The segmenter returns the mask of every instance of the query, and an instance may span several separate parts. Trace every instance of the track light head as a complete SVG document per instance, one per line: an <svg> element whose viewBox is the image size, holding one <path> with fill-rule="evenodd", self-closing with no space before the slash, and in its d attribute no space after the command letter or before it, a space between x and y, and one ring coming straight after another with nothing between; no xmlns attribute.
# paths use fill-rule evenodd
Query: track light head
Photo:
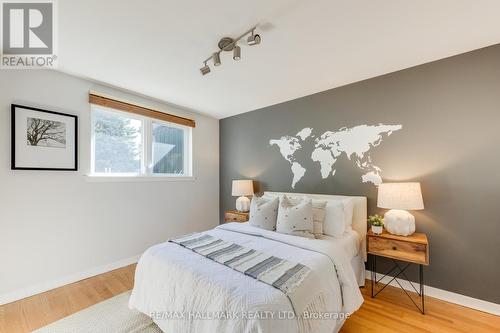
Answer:
<svg viewBox="0 0 500 333"><path fill-rule="evenodd" d="M214 66L218 66L221 65L220 53L219 52L215 52L214 54L213 52L212 58L214 65Z"/></svg>
<svg viewBox="0 0 500 333"><path fill-rule="evenodd" d="M252 32L252 33L247 39L247 44L251 46L260 44L261 40L261 36Z"/></svg>
<svg viewBox="0 0 500 333"><path fill-rule="evenodd" d="M205 75L211 72L210 68L207 64L206 62L205 62L203 67L200 70L201 74L204 75Z"/></svg>
<svg viewBox="0 0 500 333"><path fill-rule="evenodd" d="M239 61L241 58L241 48L237 45L235 45L233 51L233 58L235 61Z"/></svg>

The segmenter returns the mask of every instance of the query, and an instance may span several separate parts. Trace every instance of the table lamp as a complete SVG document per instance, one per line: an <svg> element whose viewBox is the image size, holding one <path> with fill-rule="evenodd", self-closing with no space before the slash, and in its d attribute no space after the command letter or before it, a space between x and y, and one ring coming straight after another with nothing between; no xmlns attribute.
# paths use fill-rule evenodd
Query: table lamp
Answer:
<svg viewBox="0 0 500 333"><path fill-rule="evenodd" d="M424 209L423 199L422 197L420 183L416 182L409 182L405 183L383 183L378 186L378 197L377 206L381 208L391 209L384 214L384 226L389 233L404 236L409 236L415 232L415 217L406 210L420 210Z"/></svg>
<svg viewBox="0 0 500 333"><path fill-rule="evenodd" d="M253 180L232 180L232 196L238 196L236 203L236 209L241 212L245 212L249 211L250 207L250 199L245 196L254 195L253 184Z"/></svg>

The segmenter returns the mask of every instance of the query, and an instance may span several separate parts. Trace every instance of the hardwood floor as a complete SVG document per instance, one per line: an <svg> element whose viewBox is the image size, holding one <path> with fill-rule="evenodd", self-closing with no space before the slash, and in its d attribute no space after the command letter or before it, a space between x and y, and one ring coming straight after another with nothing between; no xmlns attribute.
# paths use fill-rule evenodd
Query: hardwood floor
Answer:
<svg viewBox="0 0 500 333"><path fill-rule="evenodd" d="M132 265L119 269L71 284L37 295L15 302L0 306L0 333L14 333L29 332L100 302L131 289L133 285L135 265Z"/></svg>
<svg viewBox="0 0 500 333"><path fill-rule="evenodd" d="M412 333L416 332L433 333L463 332L468 333L500 333L500 317L429 297L425 298L426 315L421 315L401 289L389 286L373 300L370 296L369 280L366 287L361 289L365 301L360 309L351 317L347 320L341 331L343 333L369 333L373 332L396 333ZM411 294L416 297L416 293Z"/></svg>
<svg viewBox="0 0 500 333"><path fill-rule="evenodd" d="M428 297L426 301L427 315L421 315L413 306L410 300L398 289L389 286L375 299L370 299L369 288L361 288L366 303L352 317L347 320L341 331L342 333L403 332L407 333L418 332L433 332L496 333L500 332L500 317L456 305ZM131 289L133 284L135 265L132 265L81 281L9 304L0 307L0 333L22 333L31 331L116 295Z"/></svg>

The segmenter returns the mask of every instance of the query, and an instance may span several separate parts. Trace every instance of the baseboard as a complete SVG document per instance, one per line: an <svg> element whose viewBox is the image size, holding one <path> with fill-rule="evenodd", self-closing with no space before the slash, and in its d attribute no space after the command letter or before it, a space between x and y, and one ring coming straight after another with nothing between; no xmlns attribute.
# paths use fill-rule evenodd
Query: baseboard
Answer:
<svg viewBox="0 0 500 333"><path fill-rule="evenodd" d="M28 297L50 290L69 284L94 276L101 274L123 267L136 263L140 256L136 256L124 259L111 263L92 268L87 270L66 276L50 281L20 289L1 295L0 296L0 305L9 303Z"/></svg>
<svg viewBox="0 0 500 333"><path fill-rule="evenodd" d="M445 301L473 309L500 316L500 304L498 304L486 301L455 293L425 285L425 295ZM408 291L414 291L408 281L399 280L403 288ZM387 284L392 277L388 276L381 280L381 283ZM366 278L371 280L371 271L366 270ZM390 284L391 286L400 287L394 280ZM377 273L377 279L382 278L383 274Z"/></svg>

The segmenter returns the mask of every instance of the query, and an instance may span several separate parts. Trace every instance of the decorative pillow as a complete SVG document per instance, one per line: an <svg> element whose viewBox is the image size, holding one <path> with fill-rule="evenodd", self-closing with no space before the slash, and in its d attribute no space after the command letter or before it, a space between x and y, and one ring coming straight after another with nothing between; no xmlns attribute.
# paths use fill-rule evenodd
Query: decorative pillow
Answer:
<svg viewBox="0 0 500 333"><path fill-rule="evenodd" d="M313 233L316 238L319 238L323 233L323 226L326 213L326 207L327 201L319 200L312 200L313 220ZM306 196L287 196L288 199L294 203L294 205L298 203L305 198L309 198ZM263 198L269 198L267 199L275 198L279 198L279 196L274 196L270 194L264 194Z"/></svg>
<svg viewBox="0 0 500 333"><path fill-rule="evenodd" d="M272 231L276 230L276 225L278 210L279 198L259 197L253 196L250 207L250 213L249 224L256 227Z"/></svg>
<svg viewBox="0 0 500 333"><path fill-rule="evenodd" d="M323 233L323 227L326 214L326 207L327 203L326 201L322 201L312 200L313 220L313 232L316 238L320 237Z"/></svg>
<svg viewBox="0 0 500 333"><path fill-rule="evenodd" d="M327 202L318 200L312 200L313 222L313 233L316 238L319 238L323 233L323 225L326 213L326 206ZM308 199L308 196L298 197L293 197L287 196L289 200L290 200L295 204L299 203L302 199Z"/></svg>
<svg viewBox="0 0 500 333"><path fill-rule="evenodd" d="M304 197L302 200L292 200L285 195L280 197L277 221L276 227L276 231L280 233L287 234L309 238L314 238L313 229L313 213L312 200Z"/></svg>
<svg viewBox="0 0 500 333"><path fill-rule="evenodd" d="M326 207L326 214L324 223L323 228L323 233L334 237L338 237L343 236L344 232L352 229L352 223L354 204L353 200L349 199L340 200L334 199L336 200L328 200Z"/></svg>

